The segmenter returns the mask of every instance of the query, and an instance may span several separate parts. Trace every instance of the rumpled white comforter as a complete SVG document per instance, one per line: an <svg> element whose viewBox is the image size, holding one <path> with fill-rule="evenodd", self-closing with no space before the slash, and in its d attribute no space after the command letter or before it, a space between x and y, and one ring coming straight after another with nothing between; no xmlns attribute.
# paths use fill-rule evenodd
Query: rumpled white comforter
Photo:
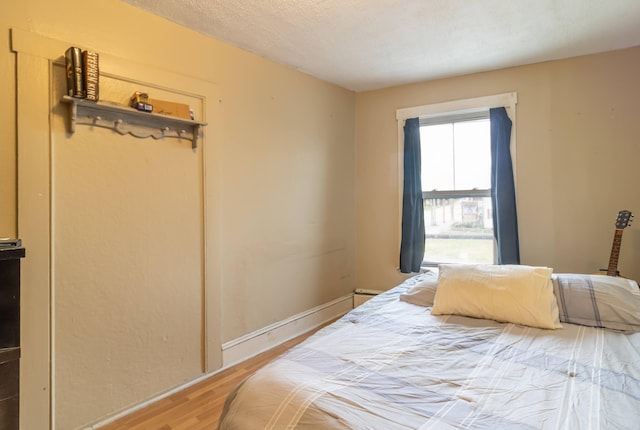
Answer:
<svg viewBox="0 0 640 430"><path fill-rule="evenodd" d="M499 429L640 429L640 333L629 334L565 323L562 329L546 330L457 316L431 316L430 309L397 300L409 284L405 283L364 304L271 363L243 382L229 397L219 425L221 430L280 429Z"/></svg>

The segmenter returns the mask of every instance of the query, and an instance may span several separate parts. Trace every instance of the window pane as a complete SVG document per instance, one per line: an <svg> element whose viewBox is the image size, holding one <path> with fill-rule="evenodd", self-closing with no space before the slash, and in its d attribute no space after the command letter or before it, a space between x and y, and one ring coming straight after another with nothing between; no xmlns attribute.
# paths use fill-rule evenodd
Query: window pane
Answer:
<svg viewBox="0 0 640 430"><path fill-rule="evenodd" d="M431 125L425 125L420 128L422 161L422 191L447 190L490 189L490 168L491 164L490 145L490 123L489 119Z"/></svg>
<svg viewBox="0 0 640 430"><path fill-rule="evenodd" d="M421 159L422 191L443 190L449 190L454 188L454 166L452 162L454 153L453 138L453 124L449 123L440 125L424 126L420 127L421 151Z"/></svg>
<svg viewBox="0 0 640 430"><path fill-rule="evenodd" d="M490 119L473 119L454 119L447 123L426 123L421 126L422 178L423 192L439 191L441 195L425 195L423 202L424 208L426 235L424 262L429 263L494 263L494 242L491 198L473 193L468 190L487 190L491 188L490 171L491 165L490 142ZM452 197L448 191L463 191L460 196Z"/></svg>
<svg viewBox="0 0 640 430"><path fill-rule="evenodd" d="M487 189L491 188L490 177L491 156L490 151L490 120L483 120L454 123L454 133L455 149L454 153L455 173L455 190L483 189Z"/></svg>
<svg viewBox="0 0 640 430"><path fill-rule="evenodd" d="M424 199L424 209L426 236L424 261L428 263L494 263L494 248L491 197L464 197L462 198L436 199Z"/></svg>

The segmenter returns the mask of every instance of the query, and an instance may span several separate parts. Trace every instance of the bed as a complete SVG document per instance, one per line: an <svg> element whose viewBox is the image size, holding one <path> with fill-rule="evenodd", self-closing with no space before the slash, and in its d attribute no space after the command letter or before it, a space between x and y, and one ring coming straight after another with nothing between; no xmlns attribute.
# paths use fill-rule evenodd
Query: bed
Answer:
<svg viewBox="0 0 640 430"><path fill-rule="evenodd" d="M549 270L525 289L517 279L512 289L508 275L505 284L487 294L474 272L478 267L463 267L462 277L456 277L460 265L451 265L456 270L445 267L416 276L358 307L264 367L241 383L228 397L219 424L220 430L288 429L640 429L640 291L635 281L596 275L554 274ZM510 303L527 297L527 288L538 302L531 309ZM499 315L505 306L516 309L516 317ZM543 314L542 323L526 320L538 313ZM496 266L491 266L488 280L494 283ZM506 297L495 298L506 291Z"/></svg>

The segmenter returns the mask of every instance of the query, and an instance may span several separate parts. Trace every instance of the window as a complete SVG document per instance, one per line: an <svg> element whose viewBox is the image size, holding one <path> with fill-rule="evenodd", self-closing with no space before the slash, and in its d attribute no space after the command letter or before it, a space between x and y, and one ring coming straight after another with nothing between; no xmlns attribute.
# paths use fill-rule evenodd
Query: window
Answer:
<svg viewBox="0 0 640 430"><path fill-rule="evenodd" d="M420 129L421 175L426 241L422 265L433 265L446 262L471 262L494 263L508 261L519 261L517 254L517 227L516 218L508 218L516 213L514 200L499 200L499 212L508 216L498 225L503 241L499 245L495 243L493 211L496 203L491 196L491 129L488 110L494 107L504 107L512 125L511 130L515 130L517 93L506 93L497 95L398 109L396 115L398 130L400 205L400 219L404 221L402 210L404 173L404 127L407 119L419 117ZM415 272L414 263L402 263L404 254L408 256L417 247L401 245L401 271L405 272L408 266ZM512 131L510 142L511 164L509 171L515 166L515 135ZM404 226L399 226L399 242L403 243ZM512 170L514 181L517 172ZM506 187L501 180L500 187Z"/></svg>
<svg viewBox="0 0 640 430"><path fill-rule="evenodd" d="M473 262L478 263L494 263L494 242L490 183L491 156L490 149L490 125L488 109L471 115L459 115L431 118L421 118L420 135L422 163L422 189L426 238L424 264Z"/></svg>

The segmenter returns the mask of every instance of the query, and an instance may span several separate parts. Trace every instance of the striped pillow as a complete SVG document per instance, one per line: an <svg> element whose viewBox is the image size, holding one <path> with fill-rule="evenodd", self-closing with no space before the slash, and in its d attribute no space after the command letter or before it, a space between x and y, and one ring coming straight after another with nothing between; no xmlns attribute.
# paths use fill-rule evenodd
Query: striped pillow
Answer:
<svg viewBox="0 0 640 430"><path fill-rule="evenodd" d="M636 281L622 278L599 275L575 274L552 274L553 286L559 309L560 321L568 323L597 327L629 332L640 331L640 289Z"/></svg>

